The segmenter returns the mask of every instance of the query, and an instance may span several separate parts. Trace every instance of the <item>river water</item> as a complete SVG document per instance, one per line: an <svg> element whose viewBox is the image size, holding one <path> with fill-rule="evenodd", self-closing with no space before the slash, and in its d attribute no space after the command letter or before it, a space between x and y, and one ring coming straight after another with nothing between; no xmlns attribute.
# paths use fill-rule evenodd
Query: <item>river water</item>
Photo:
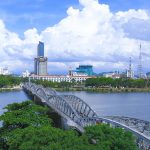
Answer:
<svg viewBox="0 0 150 150"><path fill-rule="evenodd" d="M75 95L79 97L89 104L98 115L103 116L124 116L137 118L150 121L150 93L97 93L87 92L81 91L83 92L79 92L75 91L77 92L62 92L59 94L71 94ZM15 102L21 102L29 99L26 94L22 91L15 91L11 92L4 92L0 93L0 115L3 111L2 108L8 104Z"/></svg>
<svg viewBox="0 0 150 150"><path fill-rule="evenodd" d="M22 91L12 91L10 92L0 92L0 114L2 114L4 110L3 109L6 105L16 102L18 103L26 100L29 100L28 96Z"/></svg>

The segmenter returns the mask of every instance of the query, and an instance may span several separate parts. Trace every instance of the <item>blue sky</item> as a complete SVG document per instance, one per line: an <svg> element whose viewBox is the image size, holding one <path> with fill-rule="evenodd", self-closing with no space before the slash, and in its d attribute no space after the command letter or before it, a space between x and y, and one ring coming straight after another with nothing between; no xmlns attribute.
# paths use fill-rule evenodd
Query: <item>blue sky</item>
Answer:
<svg viewBox="0 0 150 150"><path fill-rule="evenodd" d="M35 27L41 31L45 28L49 26L53 25L60 21L60 20L66 16L66 11L69 6L72 5L76 7L77 6L78 8L78 1L76 0L62 0L64 1L60 3L61 0L2 0L0 3L0 16L5 22L7 27L12 31L18 32L21 35L27 29Z"/></svg>
<svg viewBox="0 0 150 150"><path fill-rule="evenodd" d="M31 28L35 27L40 31L41 31L46 28L46 27L51 26L57 23L63 18L67 16L66 11L70 5L76 8L80 8L81 7L78 1L79 0L1 0L0 5L0 18L3 19L6 24L6 27L12 31L19 33L20 36L22 36L23 32L28 29ZM150 10L150 1L148 0L100 0L101 3L108 4L110 7L111 11L115 12L118 11L125 11L129 9L146 9Z"/></svg>
<svg viewBox="0 0 150 150"><path fill-rule="evenodd" d="M20 73L26 69L33 71L34 66L33 64L33 60L36 56L36 52L38 41L41 40L45 43L45 53L49 60L49 73L53 74L62 73L66 73L69 67L75 68L80 64L93 64L95 72L112 71L119 70L123 71L128 68L129 57L132 57L133 67L135 71L137 70L139 50L139 44L142 43L143 57L143 69L145 72L150 71L149 65L150 61L150 0L98 0L73 0L1 0L0 5L0 51L1 55L0 66L8 66L11 71Z"/></svg>
<svg viewBox="0 0 150 150"><path fill-rule="evenodd" d="M110 5L111 10L113 11L117 11L121 10L124 11L130 9L150 9L150 1L148 0L101 0L101 3L105 3L109 5Z"/></svg>

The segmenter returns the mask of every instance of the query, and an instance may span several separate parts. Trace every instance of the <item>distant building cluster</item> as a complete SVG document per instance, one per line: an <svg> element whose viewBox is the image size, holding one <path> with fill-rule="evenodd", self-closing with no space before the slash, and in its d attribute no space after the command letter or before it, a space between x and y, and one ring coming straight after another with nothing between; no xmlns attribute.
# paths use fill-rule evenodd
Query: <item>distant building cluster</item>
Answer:
<svg viewBox="0 0 150 150"><path fill-rule="evenodd" d="M143 78L149 78L149 73L145 74L143 73L142 68L142 56L141 47L141 43L140 46L139 60L138 69L137 67L138 72L136 76L133 69L131 57L129 59L129 67L126 71L125 73L120 73L122 74L114 72L110 73L106 73L102 75L105 77L118 78L124 77L132 79Z"/></svg>
<svg viewBox="0 0 150 150"><path fill-rule="evenodd" d="M93 66L91 65L79 65L79 67L75 69L77 70L71 70L70 68L68 75L48 75L47 68L47 64L48 58L44 56L44 43L39 41L39 43L37 47L37 56L34 60L34 73L30 74L27 70L24 72L22 74L23 77L30 77L30 79L37 79L46 80L54 82L64 82L62 81L69 82L74 82L72 81L78 82L82 82L86 80L87 79L92 77L94 73L93 72Z"/></svg>
<svg viewBox="0 0 150 150"><path fill-rule="evenodd" d="M130 78L134 79L139 78L150 78L150 73L147 73L147 75L142 73L142 59L141 44L140 47L139 63L138 68L139 73L137 76L134 74L131 57L129 59L129 67L125 72L119 73L119 71L109 72L108 72L97 74L93 72L93 66L91 65L79 65L75 70L70 67L69 70L68 75L48 75L48 71L47 66L48 58L44 56L44 43L40 41L37 47L37 56L38 57L34 58L34 73L30 74L28 70L22 73L23 78L24 77L29 77L33 79L39 79L46 80L54 82L60 82L64 81L68 82L72 82L73 80L77 82L82 82L89 78L94 78L98 76L102 76L108 78L115 78L113 79L122 78ZM5 69L2 70L0 67L0 74L8 74L8 71Z"/></svg>

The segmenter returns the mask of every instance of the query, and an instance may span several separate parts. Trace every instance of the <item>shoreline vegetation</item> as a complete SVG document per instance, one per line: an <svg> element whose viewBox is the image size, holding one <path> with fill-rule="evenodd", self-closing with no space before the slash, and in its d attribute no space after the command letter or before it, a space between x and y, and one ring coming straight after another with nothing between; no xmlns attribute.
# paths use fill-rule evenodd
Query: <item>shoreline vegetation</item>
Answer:
<svg viewBox="0 0 150 150"><path fill-rule="evenodd" d="M57 87L52 88L59 92L66 92L81 91L90 92L105 93L130 93L134 92L132 93L137 92L150 92L150 88L95 88L79 87L61 87L61 88L59 87L55 88ZM18 86L10 87L0 88L0 92L18 91L22 90L22 88L19 84Z"/></svg>
<svg viewBox="0 0 150 150"><path fill-rule="evenodd" d="M93 92L108 93L112 93L131 92L150 92L150 80L148 79L133 79L123 78L115 79L102 77L99 77L95 78L90 78L83 82L81 82L73 80L70 82L63 82L65 81L59 82L55 82L44 80L32 80L34 83L43 85L45 87L50 87L56 90L57 91L82 91ZM21 84L24 82L28 82L28 78L15 77L8 75L10 76L6 76L0 75L0 92L21 90L22 88Z"/></svg>
<svg viewBox="0 0 150 150"><path fill-rule="evenodd" d="M130 92L150 92L150 80L148 79L135 79L123 78L115 79L102 77L98 77L96 78L90 78L88 79L84 82L75 82L74 80L70 82L63 82L63 81L59 83L57 82L53 82L44 80L35 80L31 82L35 82L34 83L43 85L45 87L49 87L53 88L57 91L81 91L94 92L109 93L113 93Z"/></svg>
<svg viewBox="0 0 150 150"><path fill-rule="evenodd" d="M17 90L21 90L22 88L21 87L21 83L23 80L23 79L19 77L15 77L10 75L0 75L0 92L10 91Z"/></svg>
<svg viewBox="0 0 150 150"><path fill-rule="evenodd" d="M73 91L71 92L76 91L83 91L90 92L105 93L123 93L130 92L128 93L137 92L150 92L150 88L88 88L84 87L86 88L81 87L73 88L75 87L67 88L63 87L65 88L53 88L57 91L63 92L67 91L65 92L70 91L70 92Z"/></svg>
<svg viewBox="0 0 150 150"><path fill-rule="evenodd" d="M81 134L74 130L70 128L69 130L64 130L60 128L56 128L54 124L55 119L48 108L49 107L34 104L32 101L27 101L20 103L16 103L10 104L5 107L6 111L0 116L0 121L2 121L2 126L0 126L0 149L5 150L111 150L136 150L138 149L135 142L135 138L131 133L124 130L120 128L112 128L108 125L104 124L99 124L92 126L85 127L85 132Z"/></svg>
<svg viewBox="0 0 150 150"><path fill-rule="evenodd" d="M22 87L19 85L17 86L10 87L0 88L0 92L6 92L13 91L17 91L22 90Z"/></svg>

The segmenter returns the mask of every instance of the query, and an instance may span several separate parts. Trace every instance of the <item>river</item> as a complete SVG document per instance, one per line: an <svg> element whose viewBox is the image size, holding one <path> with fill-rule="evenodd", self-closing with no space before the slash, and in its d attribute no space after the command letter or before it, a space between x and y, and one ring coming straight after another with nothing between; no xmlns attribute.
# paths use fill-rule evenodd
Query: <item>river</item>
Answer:
<svg viewBox="0 0 150 150"><path fill-rule="evenodd" d="M10 103L18 102L18 103L29 99L27 95L26 96L25 92L21 91L12 91L8 92L0 92L0 114L2 114L4 110L2 109L8 104L12 104Z"/></svg>
<svg viewBox="0 0 150 150"><path fill-rule="evenodd" d="M71 94L75 95L79 97L89 104L98 115L103 116L125 116L137 118L150 121L150 93L101 93L83 92L85 91L80 92L74 91L76 92L62 92L59 94ZM22 91L15 91L11 92L4 92L0 93L0 113L4 112L3 111L2 108L6 106L8 104L15 102L21 102L29 99L26 94Z"/></svg>

